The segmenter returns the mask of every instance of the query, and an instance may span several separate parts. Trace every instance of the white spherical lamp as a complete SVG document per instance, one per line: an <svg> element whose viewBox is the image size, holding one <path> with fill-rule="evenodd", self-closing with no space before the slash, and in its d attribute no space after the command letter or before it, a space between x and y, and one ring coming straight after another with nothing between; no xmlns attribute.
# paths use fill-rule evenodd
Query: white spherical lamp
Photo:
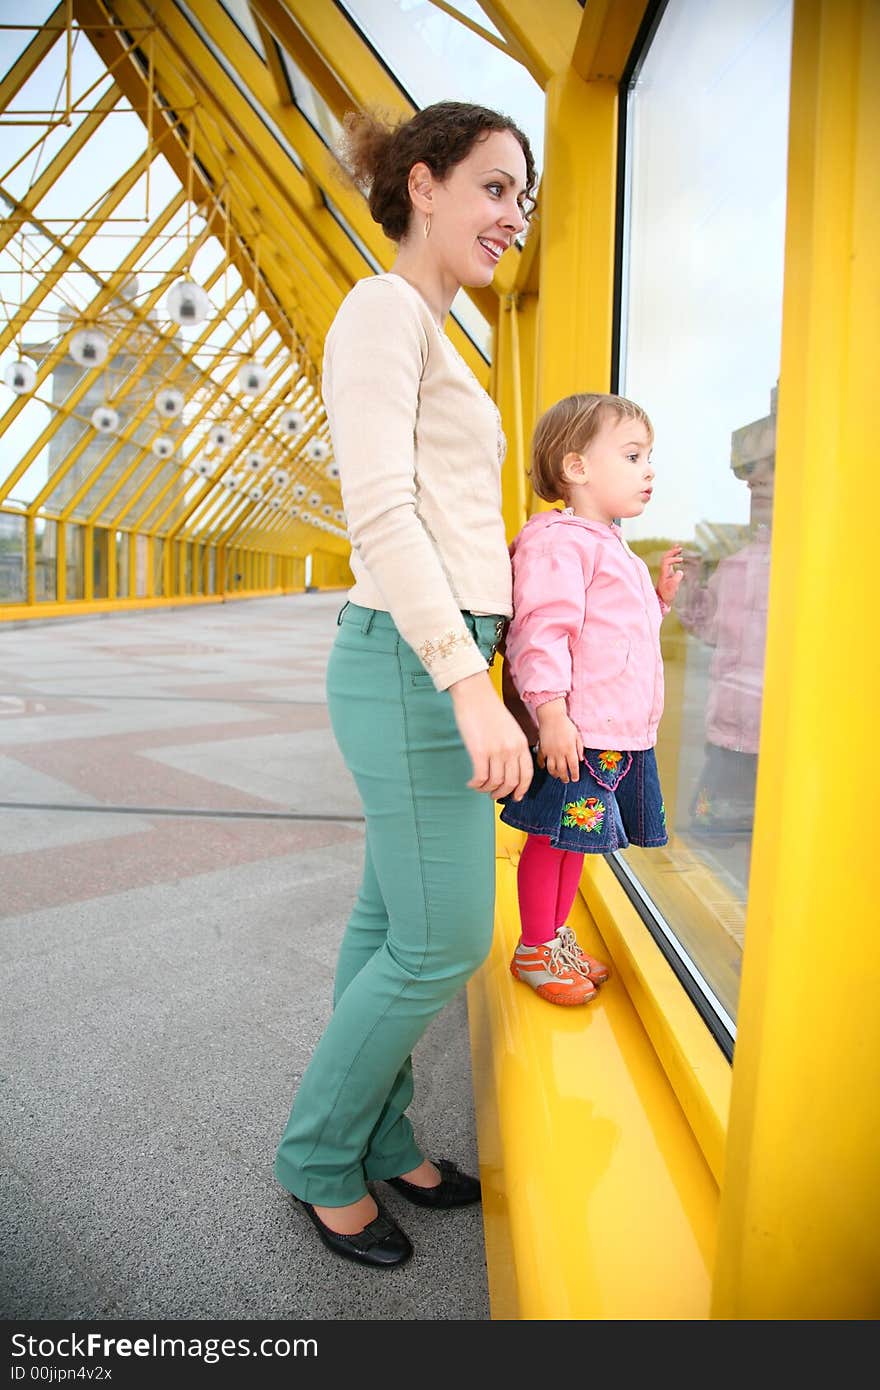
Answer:
<svg viewBox="0 0 880 1390"><path fill-rule="evenodd" d="M70 340L69 349L70 356L80 365L89 368L93 368L102 365L108 356L109 346L106 336L96 328L86 327L76 331Z"/></svg>
<svg viewBox="0 0 880 1390"><path fill-rule="evenodd" d="M325 441L316 437L310 441L306 448L306 454L310 461L318 463L326 461L330 455L330 451L329 447Z"/></svg>
<svg viewBox="0 0 880 1390"><path fill-rule="evenodd" d="M111 407L105 406L99 406L92 412L91 421L98 434L106 434L115 431L119 424L119 413Z"/></svg>
<svg viewBox="0 0 880 1390"><path fill-rule="evenodd" d="M14 392L19 395L25 395L32 392L36 384L36 371L30 363L19 360L10 364L5 368L4 375L5 384Z"/></svg>
<svg viewBox="0 0 880 1390"><path fill-rule="evenodd" d="M209 438L212 445L221 450L225 450L229 448L233 440L233 435L231 430L226 424L216 424L210 429Z"/></svg>
<svg viewBox="0 0 880 1390"><path fill-rule="evenodd" d="M240 366L237 375L238 384L243 393L249 395L259 395L266 389L269 379L269 373L263 365L253 361L247 361Z"/></svg>
<svg viewBox="0 0 880 1390"><path fill-rule="evenodd" d="M161 459L167 458L174 452L175 444L173 440L167 435L159 435L154 440L151 446L152 453L157 457Z"/></svg>
<svg viewBox="0 0 880 1390"><path fill-rule="evenodd" d="M164 388L157 395L154 402L157 413L163 418L170 419L176 417L183 409L185 403L183 393L175 388Z"/></svg>
<svg viewBox="0 0 880 1390"><path fill-rule="evenodd" d="M209 297L204 289L190 280L182 279L172 286L166 298L166 309L169 317L175 322L181 325L197 325L207 319L211 307Z"/></svg>
<svg viewBox="0 0 880 1390"><path fill-rule="evenodd" d="M283 412L280 421L283 432L292 439L299 437L306 429L306 416L300 411L291 409Z"/></svg>

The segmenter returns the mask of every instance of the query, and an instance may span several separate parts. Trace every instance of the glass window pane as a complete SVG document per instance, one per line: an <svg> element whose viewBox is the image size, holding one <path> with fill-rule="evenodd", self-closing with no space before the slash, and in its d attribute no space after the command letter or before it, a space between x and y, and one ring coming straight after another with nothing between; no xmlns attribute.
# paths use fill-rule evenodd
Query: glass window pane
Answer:
<svg viewBox="0 0 880 1390"><path fill-rule="evenodd" d="M56 566L57 562L57 526L55 522L41 517L36 517L34 527L35 551L35 596L37 601L55 600L57 596Z"/></svg>
<svg viewBox="0 0 880 1390"><path fill-rule="evenodd" d="M25 517L3 512L0 516L0 603L11 603L24 602L26 597L25 562Z"/></svg>
<svg viewBox="0 0 880 1390"><path fill-rule="evenodd" d="M84 595L84 562L83 527L73 524L66 524L66 600L82 599Z"/></svg>
<svg viewBox="0 0 880 1390"><path fill-rule="evenodd" d="M763 676L781 320L791 19L789 0L749 0L721 12L700 0L670 0L628 100L627 207L620 391L646 408L656 430L654 498L642 516L624 523L626 538L656 572L662 552L674 542L685 546L685 579L662 631L668 695L657 748L670 839L667 849L630 849L619 857L677 940L720 1017L735 1021L747 893Z"/></svg>

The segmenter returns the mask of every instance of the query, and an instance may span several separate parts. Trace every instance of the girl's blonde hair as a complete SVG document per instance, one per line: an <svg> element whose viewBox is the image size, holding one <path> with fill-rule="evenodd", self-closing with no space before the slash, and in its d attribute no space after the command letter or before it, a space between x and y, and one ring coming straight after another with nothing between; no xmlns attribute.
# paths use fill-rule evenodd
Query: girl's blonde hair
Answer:
<svg viewBox="0 0 880 1390"><path fill-rule="evenodd" d="M531 465L528 475L535 493L545 501L552 502L566 499L566 487L562 469L564 457L570 453L582 453L597 435L606 416L610 413L616 420L629 419L643 423L653 443L654 428L643 407L616 394L572 394L554 404L538 420L533 436Z"/></svg>

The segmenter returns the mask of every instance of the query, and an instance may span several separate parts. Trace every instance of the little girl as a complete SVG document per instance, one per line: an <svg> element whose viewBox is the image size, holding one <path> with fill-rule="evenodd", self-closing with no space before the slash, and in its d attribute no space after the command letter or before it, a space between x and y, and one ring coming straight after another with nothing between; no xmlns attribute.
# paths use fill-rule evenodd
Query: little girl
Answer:
<svg viewBox="0 0 880 1390"><path fill-rule="evenodd" d="M546 501L564 501L566 508L535 514L511 545L514 615L506 638L507 690L512 686L536 724L535 775L521 801L503 797L502 821L529 833L517 868L522 937L511 962L512 975L555 1004L576 1005L595 997L597 985L609 977L608 967L582 951L566 921L578 889L584 853L608 853L633 843L647 848L667 843L665 815L653 749L663 705L663 672L658 632L683 576L672 567L682 556L678 545L664 554L655 591L646 564L628 547L616 520L640 515L651 498L654 476L651 454L654 430L642 407L615 395L581 394L565 398L540 417L533 440L531 478L534 491Z"/></svg>

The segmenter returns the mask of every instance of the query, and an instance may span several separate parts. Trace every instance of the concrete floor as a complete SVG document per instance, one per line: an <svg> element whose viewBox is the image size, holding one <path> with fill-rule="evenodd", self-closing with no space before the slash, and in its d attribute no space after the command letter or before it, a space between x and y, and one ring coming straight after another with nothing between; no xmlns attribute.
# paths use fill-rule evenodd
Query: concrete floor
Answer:
<svg viewBox="0 0 880 1390"><path fill-rule="evenodd" d="M378 1274L328 1253L272 1175L274 1154L296 1086L329 1013L336 951L359 879L363 842L358 798L329 730L322 680L341 595L306 595L0 628L0 947L6 998L0 1030L0 1146L6 1178L0 1196L0 1315L5 1319L488 1319L489 1310L480 1209L438 1214L412 1207L386 1187L378 1190L416 1245L416 1257L400 1270ZM424 1150L478 1170L465 999L462 992L428 1030L415 1053L416 1097L411 1114Z"/></svg>

